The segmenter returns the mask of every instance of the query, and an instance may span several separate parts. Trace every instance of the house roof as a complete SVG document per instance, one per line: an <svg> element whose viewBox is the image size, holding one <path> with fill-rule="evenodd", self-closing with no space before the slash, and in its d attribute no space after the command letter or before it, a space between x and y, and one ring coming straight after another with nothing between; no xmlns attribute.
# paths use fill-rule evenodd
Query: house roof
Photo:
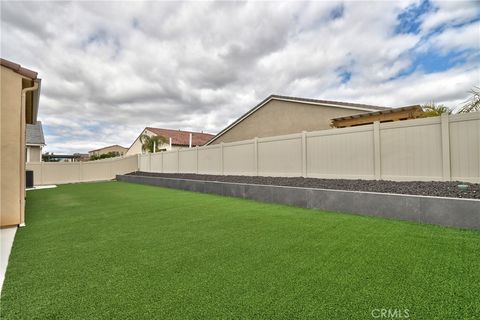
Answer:
<svg viewBox="0 0 480 320"><path fill-rule="evenodd" d="M93 150L87 151L89 152L93 152L101 150L112 147L119 147L124 149L127 150L127 148L119 145L117 144L113 145L111 145L104 147Z"/></svg>
<svg viewBox="0 0 480 320"><path fill-rule="evenodd" d="M276 95L270 95L265 99L258 104L221 131L207 143L207 145L215 140L234 127L239 123L255 112L262 107L272 100L285 101L316 105L322 106L335 107L363 111L367 112L383 110L387 110L390 108L380 106L347 102L324 100L313 99L288 96Z"/></svg>
<svg viewBox="0 0 480 320"><path fill-rule="evenodd" d="M187 146L189 145L190 134L192 134L192 146L199 146L203 145L208 141L214 137L214 135L201 132L195 132L178 130L158 128L146 127L145 129L159 136L165 137L167 139L172 138L172 145Z"/></svg>
<svg viewBox="0 0 480 320"><path fill-rule="evenodd" d="M328 100L324 100L305 98L288 96L276 95L271 95L264 100L260 104L264 104L270 100L274 99L275 100L280 100L287 101L289 100L302 103L307 103L323 105L333 106L345 108L350 109L359 109L382 110L387 110L391 108L381 106L373 105L347 102Z"/></svg>
<svg viewBox="0 0 480 320"><path fill-rule="evenodd" d="M39 120L35 125L33 124L27 124L26 127L26 145L45 145L45 141L43 131L42 124Z"/></svg>
<svg viewBox="0 0 480 320"><path fill-rule="evenodd" d="M37 77L38 73L32 70L25 68L18 64L8 60L1 58L0 59L0 65L10 69L21 75L33 79L31 80L37 79Z"/></svg>

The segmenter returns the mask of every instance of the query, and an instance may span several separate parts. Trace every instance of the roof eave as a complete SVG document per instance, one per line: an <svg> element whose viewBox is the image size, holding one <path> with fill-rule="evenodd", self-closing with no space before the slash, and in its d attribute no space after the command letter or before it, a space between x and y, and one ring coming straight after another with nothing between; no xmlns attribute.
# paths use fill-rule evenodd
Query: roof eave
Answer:
<svg viewBox="0 0 480 320"><path fill-rule="evenodd" d="M26 146L46 146L46 144L44 143L26 143Z"/></svg>

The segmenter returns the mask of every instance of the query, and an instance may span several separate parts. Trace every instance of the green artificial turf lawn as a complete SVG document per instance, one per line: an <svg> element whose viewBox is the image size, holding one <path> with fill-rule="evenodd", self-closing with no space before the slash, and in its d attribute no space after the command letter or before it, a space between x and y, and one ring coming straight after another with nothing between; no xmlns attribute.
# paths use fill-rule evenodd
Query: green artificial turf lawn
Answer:
<svg viewBox="0 0 480 320"><path fill-rule="evenodd" d="M351 215L324 212L204 194L117 182L64 185L54 189L29 191L27 201L27 227L18 230L11 255L1 299L1 319L91 319L188 319L238 318L277 319L373 319L372 310L384 308L408 313L410 319L475 319L480 313L480 232Z"/></svg>

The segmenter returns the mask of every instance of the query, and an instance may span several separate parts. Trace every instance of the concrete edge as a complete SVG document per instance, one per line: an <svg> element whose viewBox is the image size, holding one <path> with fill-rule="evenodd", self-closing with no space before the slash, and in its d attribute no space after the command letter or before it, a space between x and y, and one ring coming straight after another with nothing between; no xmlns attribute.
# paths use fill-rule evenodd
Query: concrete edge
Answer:
<svg viewBox="0 0 480 320"><path fill-rule="evenodd" d="M10 227L8 228L4 228L0 229L0 237L1 241L0 246L0 293L2 291L8 265L9 259L10 254L12 249L15 237L17 231L17 227Z"/></svg>
<svg viewBox="0 0 480 320"><path fill-rule="evenodd" d="M235 197L265 202L291 205L299 207L349 213L433 224L451 227L470 229L480 229L480 200L470 199L423 196L383 193L309 188L253 184L246 184L226 182L182 179L127 175L118 175L116 180L121 181L152 185L170 188Z"/></svg>

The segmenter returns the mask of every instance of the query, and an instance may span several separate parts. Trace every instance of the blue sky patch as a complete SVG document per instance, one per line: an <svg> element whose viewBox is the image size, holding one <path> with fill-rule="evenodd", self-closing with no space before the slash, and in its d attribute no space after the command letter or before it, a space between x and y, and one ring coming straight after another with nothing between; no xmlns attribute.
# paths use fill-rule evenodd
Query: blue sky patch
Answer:
<svg viewBox="0 0 480 320"><path fill-rule="evenodd" d="M346 70L340 69L341 70L337 70L337 73L340 78L342 84L344 84L350 81L351 77L352 77L352 73Z"/></svg>
<svg viewBox="0 0 480 320"><path fill-rule="evenodd" d="M134 29L138 29L140 24L139 19L137 18L133 18L132 21L132 26Z"/></svg>
<svg viewBox="0 0 480 320"><path fill-rule="evenodd" d="M343 17L344 13L344 8L343 4L336 6L330 13L330 18L333 20L338 19L342 17Z"/></svg>
<svg viewBox="0 0 480 320"><path fill-rule="evenodd" d="M434 10L432 4L428 0L424 0L419 4L413 4L408 7L397 16L398 23L395 29L395 34L406 34L411 33L416 34L420 31L420 27L422 22L422 16L429 11Z"/></svg>
<svg viewBox="0 0 480 320"><path fill-rule="evenodd" d="M475 58L475 54L478 60L478 55L473 50L455 51L450 51L446 53L431 50L424 53L416 53L412 58L412 62L410 66L402 71L394 77L389 80L392 80L409 75L420 69L421 70L426 73L434 73L441 72L462 64L465 64L468 59Z"/></svg>
<svg viewBox="0 0 480 320"><path fill-rule="evenodd" d="M87 45L94 43L106 43L108 40L108 33L103 30L98 30L97 32L90 34L87 40Z"/></svg>

